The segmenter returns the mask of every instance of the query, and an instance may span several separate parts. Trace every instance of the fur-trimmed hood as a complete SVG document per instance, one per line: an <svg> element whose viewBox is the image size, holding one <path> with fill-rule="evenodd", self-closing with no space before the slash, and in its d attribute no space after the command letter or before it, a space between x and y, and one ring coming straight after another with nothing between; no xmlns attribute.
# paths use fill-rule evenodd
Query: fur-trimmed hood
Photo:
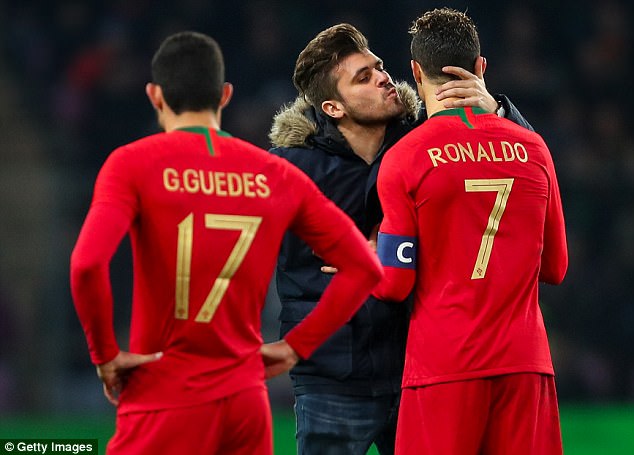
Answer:
<svg viewBox="0 0 634 455"><path fill-rule="evenodd" d="M317 134L319 130L318 124L312 119L307 116L307 110L312 106L300 95L294 102L284 105L274 117L272 126L269 137L274 147L300 147L306 145L306 142L309 137ZM406 109L405 118L415 121L418 117L422 104L415 91L407 82L398 82L394 85Z"/></svg>

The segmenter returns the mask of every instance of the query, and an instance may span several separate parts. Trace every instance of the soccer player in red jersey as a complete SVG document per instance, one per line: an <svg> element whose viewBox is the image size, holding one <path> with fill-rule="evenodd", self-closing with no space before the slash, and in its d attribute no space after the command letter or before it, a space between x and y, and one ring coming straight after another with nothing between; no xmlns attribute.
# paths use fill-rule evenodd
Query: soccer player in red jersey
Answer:
<svg viewBox="0 0 634 455"><path fill-rule="evenodd" d="M436 89L449 78L441 69L448 65L484 71L477 31L471 19L457 11L445 8L425 13L412 26L412 68L418 91L426 106L430 119L404 137L386 154L378 175L378 190L385 217L378 236L378 253L386 275L374 293L379 298L401 301L414 289L414 306L408 334L402 398L398 419L396 454L475 455L562 454L562 447L553 368L544 324L538 302L538 281L559 284L565 276L568 260L562 204L551 154L541 136L478 108L445 108L436 98Z"/></svg>
<svg viewBox="0 0 634 455"><path fill-rule="evenodd" d="M96 366L109 401L118 406L116 432L108 446L108 454L162 453L272 454L271 412L264 379L288 370L300 357L304 358L354 314L381 276L380 264L353 222L319 191L309 178L289 163L220 130L220 114L232 95L232 86L224 81L224 62L219 46L211 37L193 32L182 32L165 39L152 60L152 81L145 88L164 131L121 147L109 156L96 179L93 200L71 258L71 287L76 310L86 335L92 361ZM340 268L316 309L281 341L263 346L260 330L262 308L283 235L288 228L303 239L319 254ZM116 340L112 320L113 304L108 269L113 254L126 232L130 235L133 255L134 283L129 351L121 350Z"/></svg>

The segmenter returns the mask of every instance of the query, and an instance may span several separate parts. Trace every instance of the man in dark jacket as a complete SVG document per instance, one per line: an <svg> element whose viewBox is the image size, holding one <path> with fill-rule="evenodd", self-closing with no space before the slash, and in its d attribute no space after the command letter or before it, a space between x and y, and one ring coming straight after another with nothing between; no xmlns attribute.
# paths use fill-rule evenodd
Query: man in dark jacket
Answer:
<svg viewBox="0 0 634 455"><path fill-rule="evenodd" d="M367 39L351 25L340 24L320 32L299 55L293 79L300 95L296 101L276 115L270 135L274 147L271 152L288 160L304 171L326 195L350 216L362 232L371 242L382 217L376 190L377 170L385 151L426 117L414 89L404 83L394 84L379 58L369 50ZM374 444L382 455L393 453L408 320L408 305L385 302L370 297L352 319L308 359L299 363L291 372L296 402L298 453L302 455L329 454L362 455ZM283 243L276 272L278 293L282 307L280 316L282 336L304 318L316 304L331 278L328 267L303 241L288 233ZM492 112L502 108L510 119L531 128L505 96L499 96L497 100L487 92L481 77L454 69L457 79L446 84L444 96L461 96L461 103L482 107Z"/></svg>

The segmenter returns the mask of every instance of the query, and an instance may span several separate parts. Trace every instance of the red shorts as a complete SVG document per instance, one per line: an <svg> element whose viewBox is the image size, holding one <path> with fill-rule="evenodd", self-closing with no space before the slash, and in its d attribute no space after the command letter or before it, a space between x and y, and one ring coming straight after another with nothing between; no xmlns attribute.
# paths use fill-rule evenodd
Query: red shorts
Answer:
<svg viewBox="0 0 634 455"><path fill-rule="evenodd" d="M267 389L258 387L245 390L224 398L196 406L126 414L117 416L115 433L108 445L106 453L112 455L155 454L177 455L188 454L214 454L251 455L255 454L272 455L273 451L272 430L272 419Z"/></svg>
<svg viewBox="0 0 634 455"><path fill-rule="evenodd" d="M438 384L423 387L403 389L398 419L396 442L396 454L471 455L559 455L563 453L554 377L540 374L512 374L487 378Z"/></svg>

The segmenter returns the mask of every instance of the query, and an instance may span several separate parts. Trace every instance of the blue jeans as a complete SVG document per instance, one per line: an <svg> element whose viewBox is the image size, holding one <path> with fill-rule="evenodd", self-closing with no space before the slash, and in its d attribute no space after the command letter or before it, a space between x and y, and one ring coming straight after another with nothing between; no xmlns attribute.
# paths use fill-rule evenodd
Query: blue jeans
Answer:
<svg viewBox="0 0 634 455"><path fill-rule="evenodd" d="M375 397L362 397L342 395L310 393L296 396L295 407L297 430L298 455L365 455L374 442L381 455L394 455L395 434L400 394Z"/></svg>

